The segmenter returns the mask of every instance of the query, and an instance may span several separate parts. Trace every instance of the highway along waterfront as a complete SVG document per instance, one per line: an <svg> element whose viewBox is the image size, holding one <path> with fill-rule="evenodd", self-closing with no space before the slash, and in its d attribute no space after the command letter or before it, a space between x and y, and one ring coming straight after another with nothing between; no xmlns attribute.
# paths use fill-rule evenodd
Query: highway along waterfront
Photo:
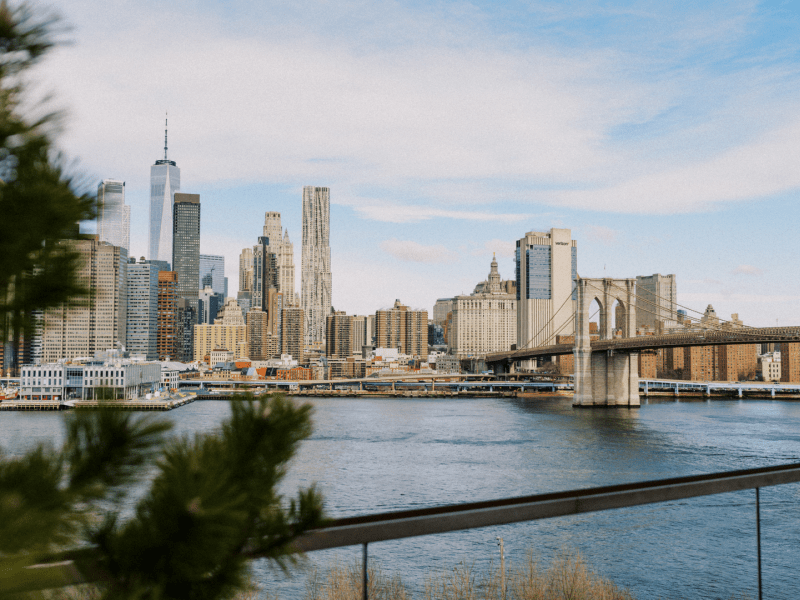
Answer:
<svg viewBox="0 0 800 600"><path fill-rule="evenodd" d="M643 399L641 409L572 409L570 396L541 395L522 398L306 398L315 408L313 437L303 444L282 487L286 495L315 482L324 494L330 516L341 517L763 466L800 461L800 403L780 400ZM479 571L492 559L499 561L496 537L504 538L507 569L522 562L531 549L545 562L562 550L578 550L598 573L631 590L637 598L726 598L743 592L757 598L755 498L752 490L682 501L369 545L370 556L389 574L398 574L421 598L427 573L449 571L462 560ZM800 559L800 488L797 484L761 489L761 516L764 598L795 599L800 591L795 569ZM41 441L62 442L62 415L54 412L2 412L0 442L6 452L18 453ZM360 557L361 548L314 553L289 579L263 561L255 565L256 580L286 598L303 597L308 569L332 563L351 564ZM228 401L198 401L157 417L173 421L177 435L216 429L229 413Z"/></svg>

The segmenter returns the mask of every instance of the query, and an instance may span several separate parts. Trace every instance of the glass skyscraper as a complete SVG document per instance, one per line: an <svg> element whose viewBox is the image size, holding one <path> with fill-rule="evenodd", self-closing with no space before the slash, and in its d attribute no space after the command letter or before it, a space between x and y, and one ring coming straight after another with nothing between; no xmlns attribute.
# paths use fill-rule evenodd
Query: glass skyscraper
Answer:
<svg viewBox="0 0 800 600"><path fill-rule="evenodd" d="M172 270L178 273L177 294L179 298L185 298L197 316L200 285L200 262L199 258L200 238L200 207L199 194L176 193L171 230L174 234L174 244L171 244L172 250Z"/></svg>
<svg viewBox="0 0 800 600"><path fill-rule="evenodd" d="M199 254L199 262L200 268L199 273L200 289L206 286L206 277L210 276L211 281L210 285L215 293L222 295L224 300L226 295L224 267L224 256Z"/></svg>
<svg viewBox="0 0 800 600"><path fill-rule="evenodd" d="M125 182L112 179L105 179L99 183L97 194L98 209L97 224L97 233L100 241L105 241L114 246L122 247L130 251L130 206L125 205Z"/></svg>
<svg viewBox="0 0 800 600"><path fill-rule="evenodd" d="M171 262L173 253L173 206L175 193L180 191L180 171L175 162L167 159L167 133L165 128L165 136L164 159L156 161L151 168L151 191L150 214L149 243L149 259Z"/></svg>

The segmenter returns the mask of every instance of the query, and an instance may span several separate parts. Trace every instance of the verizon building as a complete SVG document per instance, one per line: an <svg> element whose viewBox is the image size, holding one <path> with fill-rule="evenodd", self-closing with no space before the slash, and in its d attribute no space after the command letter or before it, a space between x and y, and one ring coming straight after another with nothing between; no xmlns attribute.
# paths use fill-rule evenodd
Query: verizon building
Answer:
<svg viewBox="0 0 800 600"><path fill-rule="evenodd" d="M556 335L574 335L574 324L571 320L574 313L577 296L574 287L577 277L577 248L569 229L552 229L548 232L528 232L516 244L517 347L521 349L554 344Z"/></svg>

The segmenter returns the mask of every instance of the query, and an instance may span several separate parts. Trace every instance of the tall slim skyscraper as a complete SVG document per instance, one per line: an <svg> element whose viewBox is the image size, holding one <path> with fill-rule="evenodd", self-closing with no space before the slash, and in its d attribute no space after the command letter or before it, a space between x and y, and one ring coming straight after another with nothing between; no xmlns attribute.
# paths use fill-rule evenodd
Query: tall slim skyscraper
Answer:
<svg viewBox="0 0 800 600"><path fill-rule="evenodd" d="M518 348L533 348L542 345L555 343L555 335L574 335L574 323L569 322L574 314L577 297L575 286L577 278L577 247L569 229L552 229L548 232L528 232L516 244L517 344Z"/></svg>
<svg viewBox="0 0 800 600"><path fill-rule="evenodd" d="M97 224L97 232L99 241L109 243L114 246L123 247L129 252L130 248L130 206L125 205L125 182L113 179L105 179L99 183L97 194L98 209Z"/></svg>
<svg viewBox="0 0 800 600"><path fill-rule="evenodd" d="M253 274L251 300L251 307L260 309L267 314L269 310L269 291L278 289L277 257L270 249L268 236L259 236L259 244L253 247Z"/></svg>
<svg viewBox="0 0 800 600"><path fill-rule="evenodd" d="M180 171L175 162L167 159L167 132L165 123L165 137L164 160L157 160L151 168L151 192L149 242L149 259L154 260L171 261L173 254L173 207L175 193L180 191Z"/></svg>
<svg viewBox="0 0 800 600"><path fill-rule="evenodd" d="M305 341L307 345L317 344L324 345L325 341L326 317L330 313L332 284L329 236L330 204L329 187L304 186L303 191L302 214L302 245L301 306L304 312L305 322Z"/></svg>
<svg viewBox="0 0 800 600"><path fill-rule="evenodd" d="M199 273L200 225L200 207L199 194L176 193L172 226L174 238L174 243L171 256L172 264L172 270L178 273L177 292L179 298L185 298L193 310L196 319L198 312L198 296L200 289Z"/></svg>

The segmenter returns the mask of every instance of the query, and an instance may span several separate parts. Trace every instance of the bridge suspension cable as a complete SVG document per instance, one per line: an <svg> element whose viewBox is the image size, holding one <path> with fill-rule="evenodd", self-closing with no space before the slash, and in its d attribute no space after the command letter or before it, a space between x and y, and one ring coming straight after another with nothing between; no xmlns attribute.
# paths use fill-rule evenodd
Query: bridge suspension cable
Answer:
<svg viewBox="0 0 800 600"><path fill-rule="evenodd" d="M716 325L707 323L703 324L701 319L687 315L685 316L694 324L702 324L704 329L721 332L730 332L732 328L726 328L720 325ZM659 316L659 314L647 309L643 306L639 306L640 300L656 307L662 307L648 298L643 297L633 292L633 295L636 300L636 306L637 310L641 310L655 316ZM741 326L735 326L736 333L742 335L749 335L755 337L761 337L762 334L755 333L751 333L741 330L746 329L754 329L753 327L743 325ZM612 286L627 293L627 290L616 284L611 282ZM723 323L734 325L733 323L724 319L718 319ZM652 295L660 299L669 302L669 300L655 294ZM590 284L595 289L601 290L597 286ZM692 309L687 309L696 312Z"/></svg>
<svg viewBox="0 0 800 600"><path fill-rule="evenodd" d="M517 349L523 349L528 348L530 343L542 333L552 322L568 301L572 299L572 296L576 289L576 284L573 284L573 286L567 297L560 307L556 311L540 330L535 334L521 347L518 345ZM571 318L574 319L574 310Z"/></svg>

